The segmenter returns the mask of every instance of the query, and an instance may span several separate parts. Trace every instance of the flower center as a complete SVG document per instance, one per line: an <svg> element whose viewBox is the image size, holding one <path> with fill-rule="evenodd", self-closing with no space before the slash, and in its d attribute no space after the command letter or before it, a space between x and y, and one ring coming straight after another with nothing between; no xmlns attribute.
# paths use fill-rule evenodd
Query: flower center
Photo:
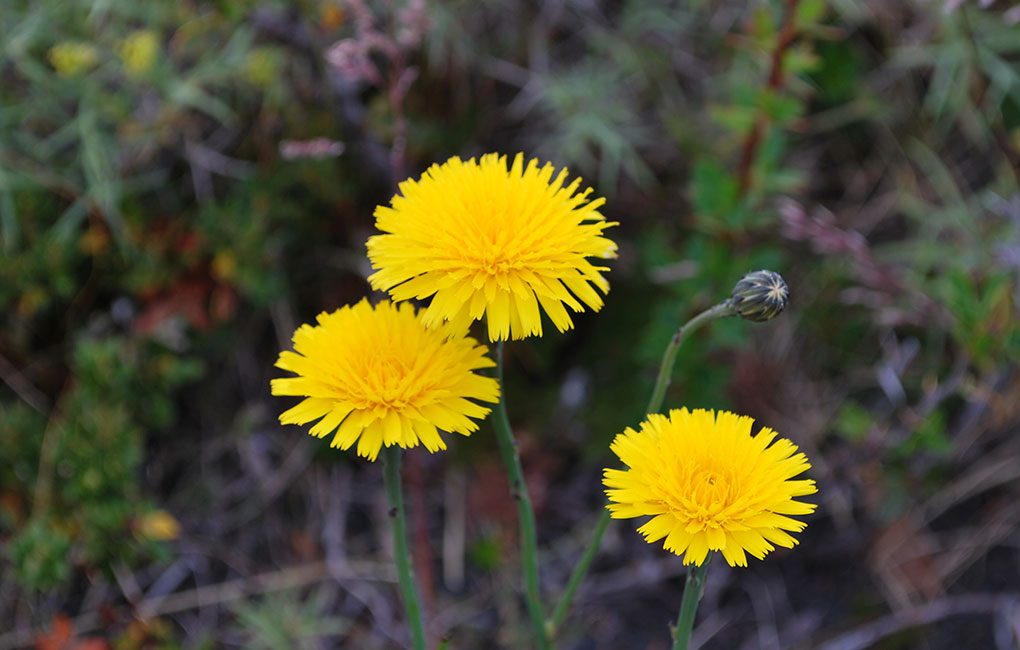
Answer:
<svg viewBox="0 0 1020 650"><path fill-rule="evenodd" d="M692 463L683 467L680 471L679 491L664 499L676 516L685 521L695 529L719 528L728 517L725 512L732 503L739 488L739 483L728 469L711 463L706 466Z"/></svg>
<svg viewBox="0 0 1020 650"><path fill-rule="evenodd" d="M777 302L783 302L787 297L787 290L785 286L777 281L769 286L768 291L768 299Z"/></svg>
<svg viewBox="0 0 1020 650"><path fill-rule="evenodd" d="M486 273L491 276L497 276L505 274L510 271L516 269L517 265L513 262L503 259L495 259L485 263L483 268Z"/></svg>
<svg viewBox="0 0 1020 650"><path fill-rule="evenodd" d="M422 386L411 377L412 365L405 360L381 350L377 356L365 360L357 374L362 380L350 386L350 397L360 409L384 408L388 410L404 410L422 391Z"/></svg>
<svg viewBox="0 0 1020 650"><path fill-rule="evenodd" d="M694 499L703 509L715 510L714 506L721 505L727 501L729 494L729 482L723 474L713 469L707 468L701 468L694 474L691 487Z"/></svg>
<svg viewBox="0 0 1020 650"><path fill-rule="evenodd" d="M469 250L460 251L461 258L465 266L482 275L492 278L505 277L521 269L524 263L519 254L509 253L505 248L496 243L491 243L481 250L485 251L479 254Z"/></svg>

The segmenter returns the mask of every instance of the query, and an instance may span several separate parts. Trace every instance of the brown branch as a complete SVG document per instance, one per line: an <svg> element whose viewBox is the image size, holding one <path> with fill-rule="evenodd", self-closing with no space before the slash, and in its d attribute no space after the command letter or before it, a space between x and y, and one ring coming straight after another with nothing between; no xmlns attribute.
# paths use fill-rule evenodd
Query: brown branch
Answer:
<svg viewBox="0 0 1020 650"><path fill-rule="evenodd" d="M950 617L979 614L995 614L1001 612L1008 612L1020 603L1020 593L1003 593L1001 594L972 594L940 599L924 605L891 614L842 635L820 646L821 650L864 650L872 647L880 640L907 629L928 625Z"/></svg>
<svg viewBox="0 0 1020 650"><path fill-rule="evenodd" d="M784 82L784 64L785 56L796 39L796 12L799 0L786 0L786 9L775 47L771 54L770 70L767 80L766 89L776 92L782 89ZM770 120L766 114L759 114L752 128L743 141L737 174L738 178L739 196L744 197L750 189L752 167Z"/></svg>
<svg viewBox="0 0 1020 650"><path fill-rule="evenodd" d="M11 362L0 353L0 379L28 405L40 414L45 415L50 411L50 399L40 390Z"/></svg>
<svg viewBox="0 0 1020 650"><path fill-rule="evenodd" d="M165 596L147 598L138 603L134 609L134 616L142 620L234 602L262 594L299 588L327 580L344 579L395 582L391 568L382 564L371 563L349 564L344 574L339 576L329 570L324 561L317 561L306 564L288 567L275 571L199 587ZM30 646L37 638L47 633L47 628L14 630L0 635L0 650ZM72 619L72 629L78 634L103 629L104 621L108 621L110 612L97 610L82 614Z"/></svg>

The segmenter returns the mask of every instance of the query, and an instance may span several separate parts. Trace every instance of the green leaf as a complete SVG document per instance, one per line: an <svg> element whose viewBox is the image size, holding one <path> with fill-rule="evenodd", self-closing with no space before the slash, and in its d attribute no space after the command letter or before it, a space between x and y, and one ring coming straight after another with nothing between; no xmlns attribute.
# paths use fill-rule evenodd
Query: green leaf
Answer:
<svg viewBox="0 0 1020 650"><path fill-rule="evenodd" d="M860 57L851 43L844 41L822 41L816 45L816 53L819 59L819 64L813 71L812 79L818 88L819 95L824 102L835 104L851 100L860 82L862 67Z"/></svg>
<svg viewBox="0 0 1020 650"><path fill-rule="evenodd" d="M802 114L803 108L802 102L797 98L782 94L777 93L771 89L766 89L761 92L759 103L762 111L769 117L781 125L783 125L797 118Z"/></svg>
<svg viewBox="0 0 1020 650"><path fill-rule="evenodd" d="M116 148L115 144L104 137L95 112L83 102L77 119L81 149L80 158L86 181L86 190L88 195L99 208L115 239L123 244L125 236L123 221L120 211L120 184L111 154Z"/></svg>
<svg viewBox="0 0 1020 650"><path fill-rule="evenodd" d="M18 582L30 590L41 591L55 587L66 581L70 574L70 565L68 558L71 546L71 542L63 528L53 521L36 519L20 530L9 542L8 554L13 566Z"/></svg>
<svg viewBox="0 0 1020 650"><path fill-rule="evenodd" d="M847 401L842 406L835 417L833 423L833 429L836 434L845 439L852 442L859 442L865 439L874 423L874 417L865 409L855 402Z"/></svg>
<svg viewBox="0 0 1020 650"><path fill-rule="evenodd" d="M695 164L692 174L691 196L693 205L699 217L706 217L725 218L736 206L738 200L739 188L737 179L717 162L713 160L703 160Z"/></svg>
<svg viewBox="0 0 1020 650"><path fill-rule="evenodd" d="M764 44L768 44L775 40L777 32L777 24L772 12L766 4L762 4L756 9L752 15L749 32L752 37Z"/></svg>
<svg viewBox="0 0 1020 650"><path fill-rule="evenodd" d="M235 119L232 109L222 101L208 93L195 83L187 80L173 82L170 91L170 100L175 103L190 107L201 111L214 118L225 125L231 125Z"/></svg>
<svg viewBox="0 0 1020 650"><path fill-rule="evenodd" d="M927 452L939 456L946 456L952 449L952 443L946 432L946 418L943 412L939 410L935 410L919 423L905 444L903 451L910 453Z"/></svg>
<svg viewBox="0 0 1020 650"><path fill-rule="evenodd" d="M732 105L725 106L713 106L708 109L709 115L711 119L727 130L736 133L743 133L751 129L757 119L757 111L754 106Z"/></svg>
<svg viewBox="0 0 1020 650"><path fill-rule="evenodd" d="M800 31L809 28L821 20L825 13L826 7L826 0L800 0L796 10L795 19L795 23Z"/></svg>
<svg viewBox="0 0 1020 650"><path fill-rule="evenodd" d="M787 74L792 75L798 75L808 73L818 68L821 63L820 58L816 53L812 45L806 44L797 44L788 51L784 60L784 64Z"/></svg>

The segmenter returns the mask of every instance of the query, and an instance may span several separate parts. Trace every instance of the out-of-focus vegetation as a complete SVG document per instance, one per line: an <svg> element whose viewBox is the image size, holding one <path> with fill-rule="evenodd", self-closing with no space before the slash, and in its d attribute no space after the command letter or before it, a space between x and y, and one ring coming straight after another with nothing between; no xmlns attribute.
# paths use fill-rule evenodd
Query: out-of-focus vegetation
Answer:
<svg viewBox="0 0 1020 650"><path fill-rule="evenodd" d="M765 267L784 273L794 293L789 314L765 326L722 320L682 349L668 404L738 408L796 441L815 462L821 505L796 554L768 559L739 580L721 568L710 577L699 640L709 648L873 647L902 648L1014 647L1020 594L1020 410L1018 302L1020 295L1020 12L1008 2L844 0L443 2L338 0L179 2L7 0L0 13L0 647L88 640L102 647L398 647L404 642L386 557L386 520L377 468L332 452L297 429L279 427L267 392L272 362L297 323L368 294L364 245L374 205L388 200L395 181L453 155L525 151L570 167L605 196L621 249L604 312L580 317L576 331L512 345L508 393L543 533L545 594L558 594L602 502L598 478L611 436L640 416L661 350L680 321L717 302L745 271ZM494 464L494 445L485 427L440 457L411 453L407 474L418 567L432 635L456 648L511 646L518 637L492 638L516 624L513 509ZM680 567L621 526L612 531L562 639L565 648L651 648L679 603Z"/></svg>

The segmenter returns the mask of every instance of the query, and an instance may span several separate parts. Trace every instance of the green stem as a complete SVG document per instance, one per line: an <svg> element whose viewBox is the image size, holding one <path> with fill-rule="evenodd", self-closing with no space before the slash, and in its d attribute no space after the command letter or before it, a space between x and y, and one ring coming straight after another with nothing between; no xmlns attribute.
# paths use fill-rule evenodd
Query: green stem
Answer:
<svg viewBox="0 0 1020 650"><path fill-rule="evenodd" d="M541 650L549 649L549 642L546 631L539 582L537 536L534 512L525 481L516 442L513 436L506 407L506 390L504 382L504 346L501 342L496 345L497 376L501 389L501 398L495 409L493 423L502 461L508 476L511 494L517 505L520 534L520 549L526 605L535 635L535 647Z"/></svg>
<svg viewBox="0 0 1020 650"><path fill-rule="evenodd" d="M394 555L401 593L405 608L414 650L425 650L426 642L422 616L422 610L414 576L411 556L407 541L407 527L403 501L401 477L401 449L397 446L389 446L382 449L385 488L390 509L389 514L392 520Z"/></svg>
<svg viewBox="0 0 1020 650"><path fill-rule="evenodd" d="M673 650L688 650L697 609L704 591L709 562L707 558L701 566L691 566L688 571L674 638Z"/></svg>
<svg viewBox="0 0 1020 650"><path fill-rule="evenodd" d="M727 300L707 310L700 313L679 328L674 334L662 357L656 383L646 411L647 414L656 413L662 408L666 392L671 381L677 353L684 340L692 333L705 324L715 319L732 315L735 313Z"/></svg>
<svg viewBox="0 0 1020 650"><path fill-rule="evenodd" d="M585 577L589 568L598 552L600 541L611 520L607 509L603 508L592 534L592 539L572 572L565 589L551 617L547 623L549 637L554 637L568 616L573 599L578 588Z"/></svg>
<svg viewBox="0 0 1020 650"><path fill-rule="evenodd" d="M656 382L646 410L646 414L658 412L662 407L667 389L671 381L677 354L682 343L695 331L712 320L730 316L735 313L729 302L725 301L696 315L676 330L662 356ZM573 570L566 587L547 624L549 636L554 637L568 615L575 593L585 577L596 555L604 533L608 526L611 518L608 510L603 508L594 528L591 540L583 555Z"/></svg>

